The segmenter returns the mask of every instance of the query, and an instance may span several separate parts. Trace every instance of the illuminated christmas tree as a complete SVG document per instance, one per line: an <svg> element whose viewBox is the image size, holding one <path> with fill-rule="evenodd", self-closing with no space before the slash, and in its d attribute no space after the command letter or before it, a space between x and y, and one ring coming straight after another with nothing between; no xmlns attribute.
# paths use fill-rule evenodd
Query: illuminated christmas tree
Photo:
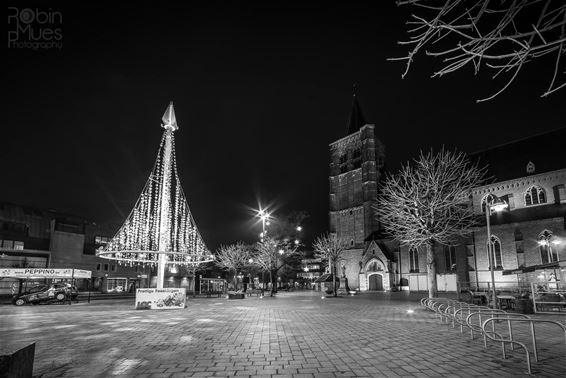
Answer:
<svg viewBox="0 0 566 378"><path fill-rule="evenodd" d="M158 266L157 288L163 288L164 276L166 265L195 265L212 260L212 256L206 246L198 230L189 207L178 176L175 154L174 132L178 129L172 101L162 119L162 126L165 130L162 137L158 154L153 169L137 202L122 226L110 242L96 253L99 257L116 260L121 264L129 265Z"/></svg>

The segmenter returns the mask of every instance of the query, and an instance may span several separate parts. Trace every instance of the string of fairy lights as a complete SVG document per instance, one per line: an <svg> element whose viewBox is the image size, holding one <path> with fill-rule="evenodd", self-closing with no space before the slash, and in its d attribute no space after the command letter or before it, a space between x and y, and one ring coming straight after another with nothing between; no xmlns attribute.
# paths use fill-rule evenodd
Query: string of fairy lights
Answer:
<svg viewBox="0 0 566 378"><path fill-rule="evenodd" d="M97 256L118 261L120 265L133 266L137 265L153 267L159 265L161 254L166 256L160 260L169 265L194 265L213 260L197 228L180 182L177 170L174 137L173 132L177 129L174 112L171 117L164 126L165 130L162 136L158 153L153 169L132 211L114 237L104 247L97 251ZM168 109L172 111L172 103Z"/></svg>

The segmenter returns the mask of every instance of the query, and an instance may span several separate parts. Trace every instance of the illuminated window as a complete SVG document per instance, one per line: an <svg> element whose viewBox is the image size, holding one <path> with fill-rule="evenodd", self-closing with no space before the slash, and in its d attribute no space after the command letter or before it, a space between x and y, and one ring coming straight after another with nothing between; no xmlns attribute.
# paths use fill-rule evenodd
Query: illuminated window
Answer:
<svg viewBox="0 0 566 378"><path fill-rule="evenodd" d="M445 264L445 268L447 272L456 270L456 247L454 246L444 246Z"/></svg>
<svg viewBox="0 0 566 378"><path fill-rule="evenodd" d="M494 269L502 269L501 243L498 237L494 235L492 235L490 239L490 243L488 245L488 252L491 245L491 250L493 254L492 257L492 261L494 261L495 265ZM489 260L489 256L488 254L488 258ZM491 269L491 267L488 268Z"/></svg>
<svg viewBox="0 0 566 378"><path fill-rule="evenodd" d="M22 241L14 241L14 249L17 250L23 250L24 248L24 242Z"/></svg>
<svg viewBox="0 0 566 378"><path fill-rule="evenodd" d="M418 273L419 271L418 252L418 250L413 249L409 249L409 266L410 264L409 271L411 273Z"/></svg>
<svg viewBox="0 0 566 378"><path fill-rule="evenodd" d="M552 247L552 236L553 236L552 232L548 230L545 230L539 234L538 241L539 246L540 250L542 264L547 263L558 261L558 253Z"/></svg>
<svg viewBox="0 0 566 378"><path fill-rule="evenodd" d="M111 238L107 237L99 236L95 236L95 244L100 245L106 245L109 241L110 243Z"/></svg>
<svg viewBox="0 0 566 378"><path fill-rule="evenodd" d="M543 189L539 186L533 186L529 188L525 194L525 205L528 206L547 203L546 202L546 195L544 189Z"/></svg>

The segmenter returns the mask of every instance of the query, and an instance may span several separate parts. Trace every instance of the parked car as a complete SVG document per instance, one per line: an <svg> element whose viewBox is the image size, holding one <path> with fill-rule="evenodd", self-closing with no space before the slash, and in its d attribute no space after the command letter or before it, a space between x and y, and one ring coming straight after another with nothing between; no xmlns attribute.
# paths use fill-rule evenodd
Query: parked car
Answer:
<svg viewBox="0 0 566 378"><path fill-rule="evenodd" d="M17 306L21 306L27 303L36 304L53 301L62 301L66 299L69 294L72 299L76 299L79 293L75 287L65 283L54 283L56 284L48 285L44 284L35 286L18 295L13 295L12 303Z"/></svg>

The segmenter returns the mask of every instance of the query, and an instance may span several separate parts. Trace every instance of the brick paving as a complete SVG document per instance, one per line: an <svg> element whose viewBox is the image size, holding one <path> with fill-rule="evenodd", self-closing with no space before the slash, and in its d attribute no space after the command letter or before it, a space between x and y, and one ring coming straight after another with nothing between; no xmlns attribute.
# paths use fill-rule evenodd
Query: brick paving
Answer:
<svg viewBox="0 0 566 378"><path fill-rule="evenodd" d="M46 305L18 307L7 305L0 306L0 339L2 343L36 342L34 377L275 377L279 378L346 377L504 377L528 376L523 352L509 352L508 359L502 360L499 346L493 344L485 351L481 338L473 340L450 326L441 324L432 313L421 309L417 300L420 296L395 293L362 294L358 296L320 299L320 292L278 293L276 297L250 297L243 300L230 300L223 298L204 298L190 299L185 310L133 311L133 299L105 301L67 305ZM539 377L566 376L566 349L563 336L554 328L538 327L540 363L533 362L533 375ZM543 318L566 322L565 316L547 316Z"/></svg>

